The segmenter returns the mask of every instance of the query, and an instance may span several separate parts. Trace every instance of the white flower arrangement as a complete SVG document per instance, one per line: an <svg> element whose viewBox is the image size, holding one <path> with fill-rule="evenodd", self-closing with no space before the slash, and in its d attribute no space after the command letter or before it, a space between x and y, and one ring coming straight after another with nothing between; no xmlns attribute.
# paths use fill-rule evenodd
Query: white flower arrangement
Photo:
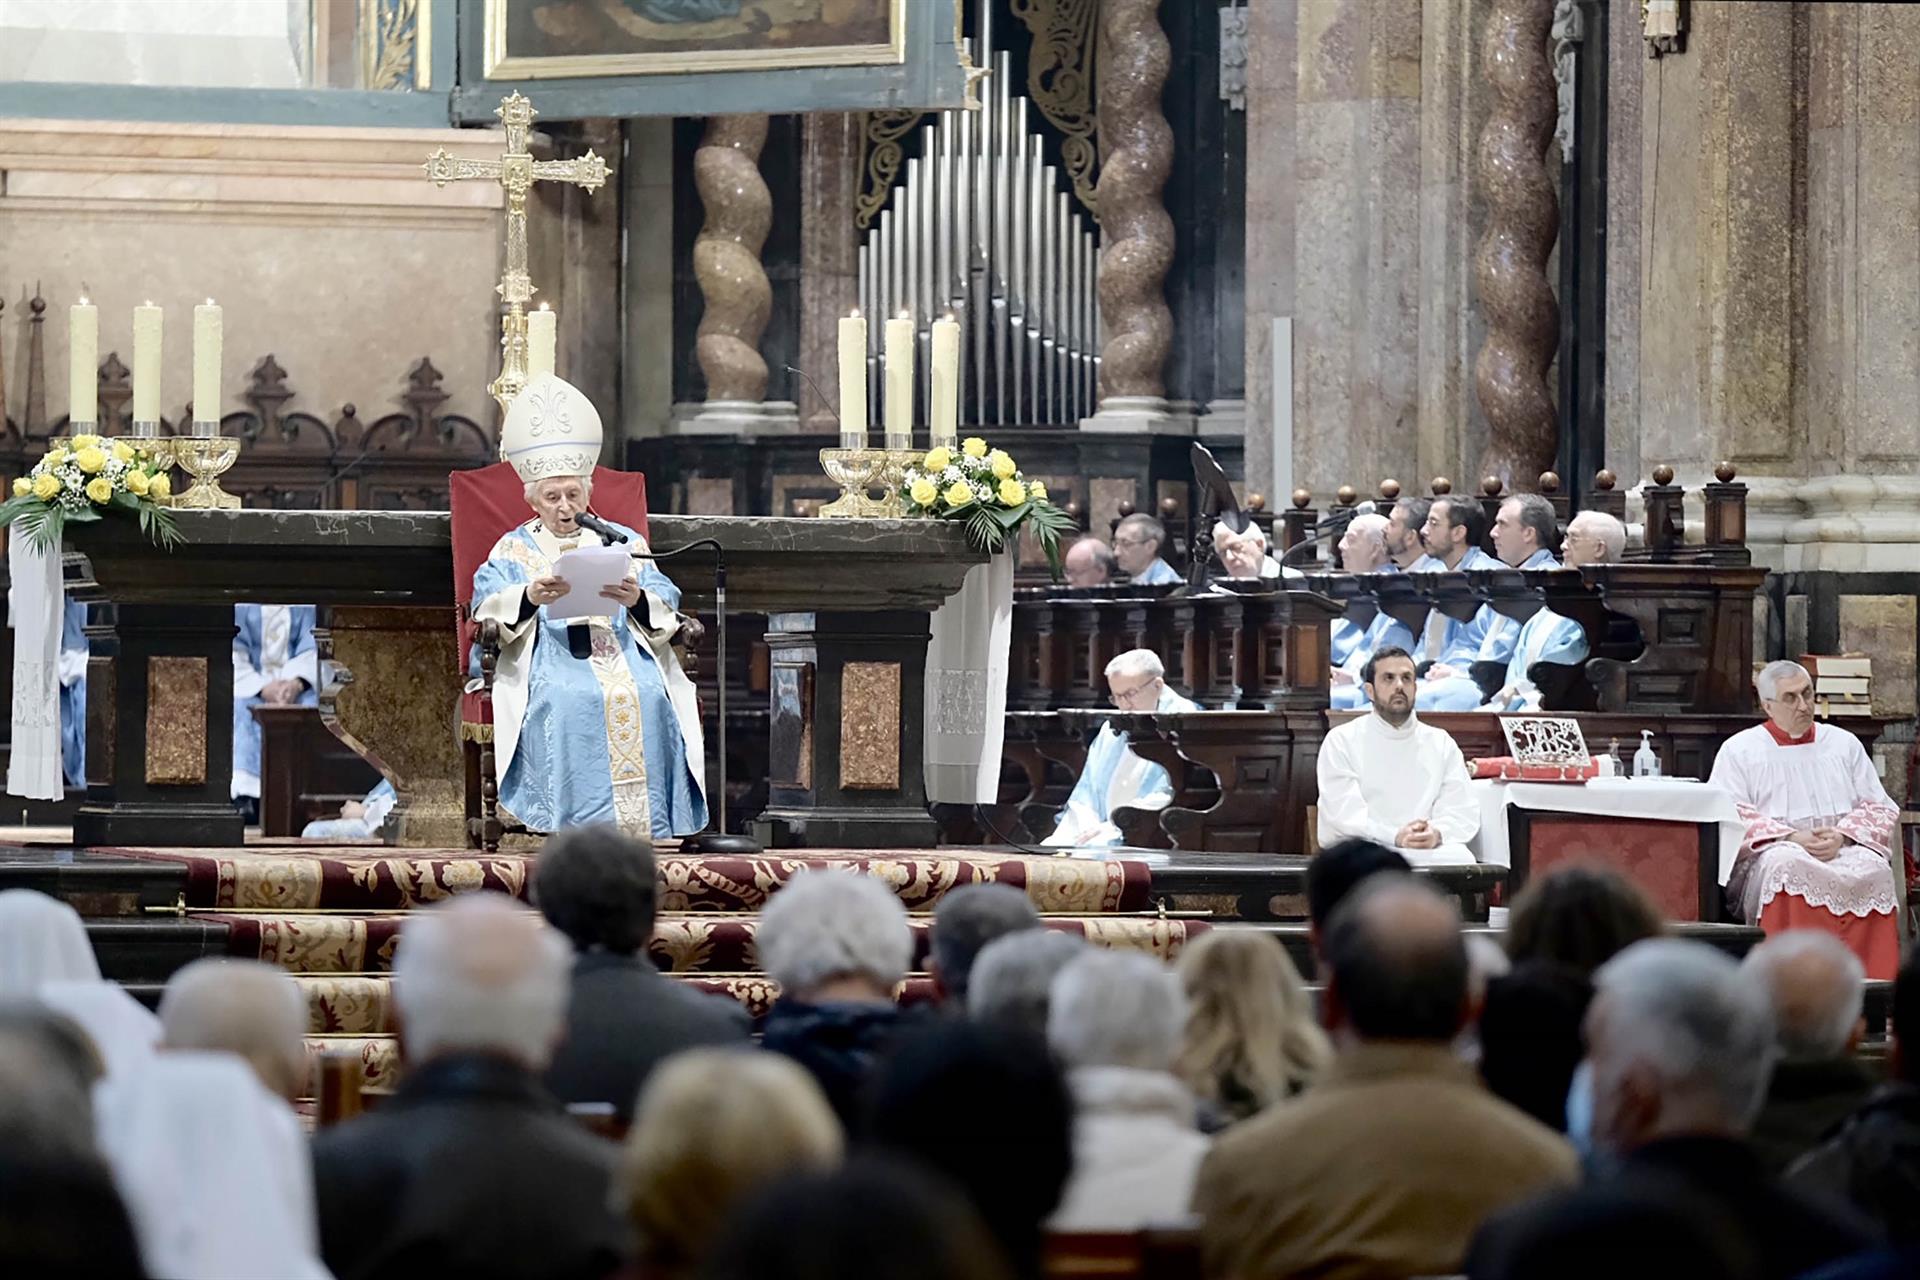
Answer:
<svg viewBox="0 0 1920 1280"><path fill-rule="evenodd" d="M26 475L13 480L11 497L0 505L0 527L16 525L36 548L58 548L66 524L98 521L105 512L120 512L138 518L143 534L167 548L181 540L171 514L164 505L172 491L166 465L138 442L82 434L54 445Z"/></svg>
<svg viewBox="0 0 1920 1280"><path fill-rule="evenodd" d="M990 447L983 438L970 437L957 450L937 445L904 474L903 489L913 514L964 521L973 545L992 553L999 552L1008 537L1030 522L1055 578L1061 577L1060 537L1075 527L1071 517L1048 501L1044 484L1026 479L1010 455Z"/></svg>

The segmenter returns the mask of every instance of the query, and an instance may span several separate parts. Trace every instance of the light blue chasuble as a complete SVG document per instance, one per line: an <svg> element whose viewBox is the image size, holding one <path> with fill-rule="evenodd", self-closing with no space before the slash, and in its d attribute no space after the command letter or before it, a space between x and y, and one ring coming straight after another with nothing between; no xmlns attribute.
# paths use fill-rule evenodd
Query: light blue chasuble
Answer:
<svg viewBox="0 0 1920 1280"><path fill-rule="evenodd" d="M1500 709L1507 711L1536 711L1540 709L1540 692L1528 673L1536 663L1544 662L1565 665L1577 665L1586 659L1589 649L1583 628L1573 620L1543 608L1521 626L1504 685L1515 690L1514 696Z"/></svg>
<svg viewBox="0 0 1920 1280"><path fill-rule="evenodd" d="M1460 669L1463 674L1442 680L1421 682L1416 697L1417 711L1464 711L1477 709L1484 702L1480 686L1466 672L1475 661L1510 662L1521 631L1520 623L1495 611L1491 605L1483 605L1468 623L1459 625L1442 661ZM1516 568L1525 569L1558 568L1558 562L1547 550L1539 550ZM1501 562L1476 550L1462 562L1462 569L1502 568ZM1467 563L1479 554L1482 563Z"/></svg>
<svg viewBox="0 0 1920 1280"><path fill-rule="evenodd" d="M1129 735L1104 723L1090 746L1084 768L1060 815L1055 830L1042 844L1057 847L1112 847L1121 844L1121 834L1110 820L1114 808L1160 809L1172 802L1172 781L1164 768L1129 751ZM1158 713L1199 711L1198 705L1163 684L1154 712Z"/></svg>
<svg viewBox="0 0 1920 1280"><path fill-rule="evenodd" d="M501 623L504 644L493 693L501 804L532 831L551 832L586 823L612 823L635 837L664 839L698 832L707 824L703 743L693 689L668 647L680 590L649 560L634 560L634 575L644 591L636 610L584 619L554 619L543 604L524 622L518 620L526 585L549 574L559 555L589 542L555 536L534 520L504 535L474 577L475 617ZM590 657L573 657L567 628L585 624L589 628ZM632 530L615 524L630 536L629 548L644 552L647 544Z"/></svg>
<svg viewBox="0 0 1920 1280"><path fill-rule="evenodd" d="M1373 654L1383 647L1399 647L1412 652L1413 637L1409 627L1381 610L1360 636L1358 643L1351 648L1346 659L1337 664L1338 669L1351 676L1353 682L1333 685L1330 690L1330 706L1334 709L1355 709L1369 704L1360 675Z"/></svg>

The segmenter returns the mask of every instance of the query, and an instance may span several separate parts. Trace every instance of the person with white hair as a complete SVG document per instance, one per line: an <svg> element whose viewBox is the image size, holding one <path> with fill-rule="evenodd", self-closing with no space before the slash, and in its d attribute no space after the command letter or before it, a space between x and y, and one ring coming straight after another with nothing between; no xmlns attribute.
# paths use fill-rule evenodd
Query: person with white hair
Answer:
<svg viewBox="0 0 1920 1280"><path fill-rule="evenodd" d="M707 823L702 732L694 689L668 647L680 627L678 587L648 559L630 559L623 577L593 593L574 590L560 570L571 553L582 574L593 551L607 552L579 521L587 514L603 431L598 413L583 393L555 376L536 377L515 399L502 426L503 452L523 481L535 518L503 535L474 576L473 618L499 625L503 644L492 691L500 805L533 831L548 833L573 825L607 822L639 837L667 838L699 832ZM619 552L646 556L647 543L635 530L605 522L626 539Z"/></svg>
<svg viewBox="0 0 1920 1280"><path fill-rule="evenodd" d="M283 968L255 960L211 958L193 962L175 973L163 990L159 1006L162 1050L226 1052L244 1059L269 1091L291 1103L304 1095L308 1074L305 1043L308 1019L305 996Z"/></svg>
<svg viewBox="0 0 1920 1280"><path fill-rule="evenodd" d="M1854 1055L1864 1033L1864 973L1859 959L1833 935L1813 930L1792 930L1763 941L1747 954L1741 967L1768 995L1774 1009L1779 1057L1752 1132L1753 1142L1772 1173L1782 1173L1868 1098L1876 1086L1876 1077Z"/></svg>
<svg viewBox="0 0 1920 1280"><path fill-rule="evenodd" d="M1378 610L1365 626L1343 617L1334 619L1330 629L1330 706L1334 709L1354 709L1366 705L1366 694L1360 671L1375 651L1390 646L1410 650L1414 642L1411 628L1382 610ZM1388 517L1370 513L1353 517L1338 543L1342 569L1351 574L1399 573L1401 569L1390 554L1389 540L1391 525Z"/></svg>
<svg viewBox="0 0 1920 1280"><path fill-rule="evenodd" d="M1054 1231L1128 1231L1179 1220L1187 1214L1196 1174L1210 1143L1197 1129L1197 1099L1171 1069L1183 1045L1188 1008L1180 977L1154 957L1141 952L1092 949L1063 969L1053 981L1047 1029L1048 1043L1066 1069L1075 1104L1073 1171L1049 1225Z"/></svg>
<svg viewBox="0 0 1920 1280"><path fill-rule="evenodd" d="M1542 710L1541 693L1532 676L1536 664L1579 665L1589 656L1589 645L1583 628L1575 621L1543 607L1521 624L1507 667L1504 685L1480 709L1499 712L1536 712ZM1563 542L1563 566L1568 568L1617 561L1624 552L1626 532L1620 521L1605 512L1587 511L1577 514L1568 525Z"/></svg>
<svg viewBox="0 0 1920 1280"><path fill-rule="evenodd" d="M969 1019L985 1025L1012 1028L1044 1041L1048 1024L1052 979L1085 952L1089 945L1080 935L1042 928L1014 932L989 943L976 958L969 985L966 1007Z"/></svg>
<svg viewBox="0 0 1920 1280"><path fill-rule="evenodd" d="M912 963L913 939L906 911L887 883L873 876L846 871L802 871L774 893L760 914L755 946L762 967L782 990L764 1022L763 1047L792 1057L814 1076L843 1122L851 1129L858 1116L860 1095L870 1069L910 1019L895 1002L895 992Z"/></svg>
<svg viewBox="0 0 1920 1280"><path fill-rule="evenodd" d="M1858 736L1834 724L1816 724L1812 677L1798 663L1778 660L1761 669L1756 683L1767 721L1730 737L1716 756L1709 781L1733 798L1746 831L1734 864L1720 868L1728 899L1746 922L1758 924L1770 936L1790 929L1815 928L1838 936L1860 959L1868 979L1892 979L1898 967L1900 950L1894 858L1898 813Z"/></svg>
<svg viewBox="0 0 1920 1280"><path fill-rule="evenodd" d="M1129 734L1104 723L1089 748L1083 769L1044 846L1080 848L1109 847L1120 845L1123 836L1110 817L1117 808L1162 809L1173 800L1172 780L1164 768L1131 752ZM1116 655L1104 668L1110 699L1117 710L1126 714L1188 712L1199 710L1198 705L1177 693L1166 683L1161 658L1149 649L1132 649Z"/></svg>
<svg viewBox="0 0 1920 1280"><path fill-rule="evenodd" d="M1029 895L1020 887L994 881L959 886L943 895L935 906L931 927L927 970L940 999L965 1007L973 966L986 946L1008 934L1041 929L1041 918Z"/></svg>
<svg viewBox="0 0 1920 1280"><path fill-rule="evenodd" d="M1303 572L1291 566L1284 566L1270 554L1267 536L1259 524L1249 521L1244 529L1236 531L1226 520L1215 522L1211 534L1213 547L1227 579L1272 580L1304 577Z"/></svg>
<svg viewBox="0 0 1920 1280"><path fill-rule="evenodd" d="M392 965L393 1001L407 1070L395 1094L377 1109L318 1134L312 1145L324 1259L339 1277L420 1274L516 1276L534 1280L609 1274L626 1260L630 1233L608 1199L618 1152L565 1115L538 1079L565 1024L571 948L541 917L500 894L475 891L429 906L406 920Z"/></svg>
<svg viewBox="0 0 1920 1280"><path fill-rule="evenodd" d="M93 1044L109 1076L132 1071L149 1059L160 1037L160 1021L116 982L104 980L81 917L70 905L34 890L0 890L0 997L28 998L67 1017L81 1027Z"/></svg>
<svg viewBox="0 0 1920 1280"><path fill-rule="evenodd" d="M1500 1215L1483 1228L1468 1269L1475 1277L1540 1275L1511 1261L1519 1251L1551 1254L1556 1239L1595 1243L1590 1220L1628 1195L1647 1196L1712 1226L1751 1260L1749 1275L1784 1280L1870 1246L1874 1237L1865 1224L1824 1203L1783 1187L1768 1173L1746 1137L1763 1100L1776 1054L1776 1022L1767 992L1724 953L1698 942L1659 938L1636 943L1599 968L1584 1025L1591 1084L1593 1141L1615 1161L1601 1178ZM1581 1274L1625 1275L1647 1260L1642 1241L1624 1233L1601 1243L1613 1270L1587 1259Z"/></svg>

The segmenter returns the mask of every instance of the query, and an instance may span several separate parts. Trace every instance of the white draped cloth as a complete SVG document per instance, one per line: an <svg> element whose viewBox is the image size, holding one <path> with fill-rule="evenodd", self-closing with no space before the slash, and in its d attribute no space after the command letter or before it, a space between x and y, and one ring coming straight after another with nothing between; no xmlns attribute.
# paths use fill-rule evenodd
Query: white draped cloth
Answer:
<svg viewBox="0 0 1920 1280"><path fill-rule="evenodd" d="M0 891L0 998L26 998L44 1004L77 1023L93 1043L110 1077L134 1070L150 1058L161 1034L158 1019L117 984L103 980L81 917L70 905L29 889Z"/></svg>
<svg viewBox="0 0 1920 1280"><path fill-rule="evenodd" d="M1346 839L1361 838L1395 848L1398 831L1415 820L1425 820L1441 833L1439 848L1422 850L1399 847L1399 851L1415 866L1472 865L1476 860L1468 845L1479 829L1479 805L1470 792L1464 756L1450 735L1412 716L1395 728L1375 711L1336 727L1327 734L1318 757L1317 838L1322 848Z"/></svg>
<svg viewBox="0 0 1920 1280"><path fill-rule="evenodd" d="M9 540L9 621L14 631L14 652L10 748L6 792L29 799L59 800L65 791L60 725L60 646L65 615L60 549L32 549L26 536L17 529Z"/></svg>
<svg viewBox="0 0 1920 1280"><path fill-rule="evenodd" d="M923 722L924 778L929 803L992 804L997 800L1005 729L1005 712L1012 616L1013 556L1009 550L969 569L961 588L933 613L925 673Z"/></svg>
<svg viewBox="0 0 1920 1280"><path fill-rule="evenodd" d="M253 1280L268 1276L294 1280L331 1280L318 1255L318 1231L310 1157L297 1120L285 1102L268 1093L242 1058L224 1053L168 1052L129 1077L104 1079L94 1091L96 1138L131 1217L146 1266L152 1275L200 1280Z"/></svg>

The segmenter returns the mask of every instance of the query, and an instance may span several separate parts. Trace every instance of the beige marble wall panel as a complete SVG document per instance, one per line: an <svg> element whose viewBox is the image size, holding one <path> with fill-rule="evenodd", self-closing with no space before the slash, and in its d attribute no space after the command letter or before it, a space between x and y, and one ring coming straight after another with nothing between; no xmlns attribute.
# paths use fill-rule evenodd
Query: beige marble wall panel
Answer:
<svg viewBox="0 0 1920 1280"><path fill-rule="evenodd" d="M24 314L20 294L37 280L50 305L45 328L50 416L66 413L66 306L85 291L100 307L100 350L131 364L131 310L148 299L167 308L162 404L169 417L179 414L191 392L191 307L211 295L225 307L224 411L239 410L248 370L264 354L276 354L300 397L292 405L329 417L350 400L367 419L395 404L411 362L426 354L446 376L447 409L492 424L495 409L484 388L496 370L500 189L494 183L466 182L436 191L419 167L438 146L464 156L496 156L504 144L496 131L215 126L0 120L0 287L8 291L7 330ZM25 388L14 341L7 341L9 411L23 413Z"/></svg>
<svg viewBox="0 0 1920 1280"><path fill-rule="evenodd" d="M1293 314L1295 291L1295 166L1298 53L1296 40L1298 9L1294 4L1267 4L1248 7L1247 152L1245 255L1246 354L1245 359L1246 440L1245 475L1259 478L1260 489L1271 487L1274 467L1273 319Z"/></svg>
<svg viewBox="0 0 1920 1280"><path fill-rule="evenodd" d="M1856 413L1855 359L1859 333L1858 229L1859 127L1856 95L1859 10L1847 5L1815 5L1809 15L1807 202L1808 247L1805 376L1796 416L1806 447L1809 470L1833 467L1842 456Z"/></svg>
<svg viewBox="0 0 1920 1280"><path fill-rule="evenodd" d="M863 113L817 113L803 117L801 228L801 311L798 367L808 370L819 391L796 378L790 395L804 407L801 417L804 430L828 433L838 430L838 320L859 306L857 264L858 238L854 218L861 177Z"/></svg>
<svg viewBox="0 0 1920 1280"><path fill-rule="evenodd" d="M1840 595L1838 599L1840 645L1843 651L1869 654L1873 662L1873 708L1876 715L1886 717L1913 716L1916 710L1916 600L1911 596Z"/></svg>
<svg viewBox="0 0 1920 1280"><path fill-rule="evenodd" d="M1646 57L1638 5L1611 5L1607 7L1608 89L1606 347L1606 463L1624 478L1645 474L1641 462L1640 345L1642 270L1643 90L1652 62ZM1601 33L1589 32L1589 39L1603 38Z"/></svg>
<svg viewBox="0 0 1920 1280"><path fill-rule="evenodd" d="M1859 7L1858 95L1860 166L1858 177L1859 324L1864 339L1857 347L1857 415L1848 449L1849 461L1911 463L1920 453L1920 51L1920 7L1878 4Z"/></svg>
<svg viewBox="0 0 1920 1280"><path fill-rule="evenodd" d="M624 429L630 439L664 434L672 417L673 238L673 120L660 118L627 120L628 155L624 171L626 271L625 275L626 343L622 364Z"/></svg>

